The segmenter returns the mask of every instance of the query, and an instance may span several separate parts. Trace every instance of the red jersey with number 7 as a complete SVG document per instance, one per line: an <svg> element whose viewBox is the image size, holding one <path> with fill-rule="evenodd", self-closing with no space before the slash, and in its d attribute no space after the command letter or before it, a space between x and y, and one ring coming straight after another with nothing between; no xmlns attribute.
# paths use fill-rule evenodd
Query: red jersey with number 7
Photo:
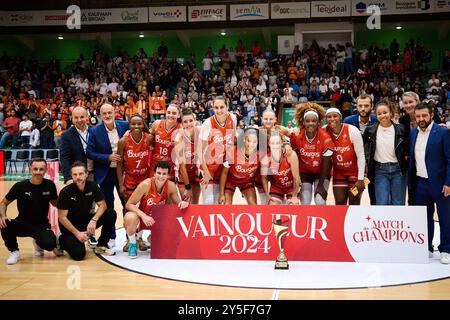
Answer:
<svg viewBox="0 0 450 320"><path fill-rule="evenodd" d="M149 174L149 161L150 151L148 141L148 134L144 132L140 141L136 142L130 134L126 141L124 151L124 169L125 175L124 186L128 189L135 189L139 183L148 178Z"/></svg>

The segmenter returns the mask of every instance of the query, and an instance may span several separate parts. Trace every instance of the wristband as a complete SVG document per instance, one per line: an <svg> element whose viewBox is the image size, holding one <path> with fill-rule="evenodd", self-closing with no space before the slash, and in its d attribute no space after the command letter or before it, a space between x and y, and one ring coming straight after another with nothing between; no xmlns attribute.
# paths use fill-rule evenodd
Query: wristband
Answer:
<svg viewBox="0 0 450 320"><path fill-rule="evenodd" d="M191 185L190 184L186 184L185 187L186 190L191 190Z"/></svg>
<svg viewBox="0 0 450 320"><path fill-rule="evenodd" d="M92 221L96 222L98 221L93 218L91 220Z"/></svg>

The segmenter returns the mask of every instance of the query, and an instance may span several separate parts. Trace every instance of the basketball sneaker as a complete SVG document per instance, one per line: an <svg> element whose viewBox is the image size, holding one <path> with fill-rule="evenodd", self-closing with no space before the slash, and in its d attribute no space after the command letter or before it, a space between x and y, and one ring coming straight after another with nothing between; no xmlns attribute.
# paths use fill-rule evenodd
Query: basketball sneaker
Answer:
<svg viewBox="0 0 450 320"><path fill-rule="evenodd" d="M19 250L18 250L11 252L11 253L8 259L7 260L7 264L10 265L16 264L20 259L20 254Z"/></svg>
<svg viewBox="0 0 450 320"><path fill-rule="evenodd" d="M44 256L44 250L41 248L39 246L35 240L33 238L33 245L35 250L34 255L38 257L40 257Z"/></svg>
<svg viewBox="0 0 450 320"><path fill-rule="evenodd" d="M441 252L440 257L440 262L443 264L450 264L450 254L446 252Z"/></svg>
<svg viewBox="0 0 450 320"><path fill-rule="evenodd" d="M134 259L138 257L137 243L130 243L129 246L128 250L128 254L129 258Z"/></svg>
<svg viewBox="0 0 450 320"><path fill-rule="evenodd" d="M95 249L98 244L98 242L96 238L95 239L95 235L90 235L88 241L89 246L91 249Z"/></svg>
<svg viewBox="0 0 450 320"><path fill-rule="evenodd" d="M125 244L123 248L123 252L128 252L130 243L129 244L129 240L127 239Z"/></svg>
<svg viewBox="0 0 450 320"><path fill-rule="evenodd" d="M144 252L148 250L149 248L149 247L145 241L141 238L137 240L137 244L138 244L139 251L143 251Z"/></svg>
<svg viewBox="0 0 450 320"><path fill-rule="evenodd" d="M111 256L115 255L115 251L112 249L108 247L104 246L97 246L94 250L96 254Z"/></svg>

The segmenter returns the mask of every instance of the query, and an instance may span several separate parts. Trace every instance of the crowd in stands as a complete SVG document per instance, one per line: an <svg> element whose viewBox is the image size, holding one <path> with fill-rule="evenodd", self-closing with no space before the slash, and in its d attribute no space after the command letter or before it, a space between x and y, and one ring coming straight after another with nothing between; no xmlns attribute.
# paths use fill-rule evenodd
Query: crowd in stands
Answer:
<svg viewBox="0 0 450 320"><path fill-rule="evenodd" d="M240 128L261 125L261 114L267 107L277 112L281 106L288 106L304 101L316 101L326 106L336 106L345 118L354 111L355 98L364 93L371 95L374 104L382 100L395 107L397 120L404 112L401 97L405 91L414 91L422 100L433 104L438 121L450 125L450 84L449 80L450 50L446 55L438 71L431 69L432 52L417 39L401 45L395 38L390 45L373 43L361 45L361 49L357 51L351 43L332 45L320 47L316 41L304 45L303 50L296 46L291 55L279 55L276 51L261 47L259 43L245 44L240 40L235 48L223 46L215 53L210 46L199 64L194 53L184 59L171 58L167 47L163 41L157 51L149 56L143 48L131 54L118 48L112 57L98 48L88 60L82 54L73 65L71 74L62 73L57 57L43 66L35 58L27 61L18 54L10 56L5 52L0 58L0 148L59 148L61 134L71 126L71 110L76 106L83 106L88 110L90 124L95 125L101 121L98 115L99 108L106 100L114 105L116 119L127 119L138 112L150 123L164 116L166 105L173 103L194 110L199 124L212 114L212 101L215 96L223 95L228 99L231 111L238 116Z"/></svg>

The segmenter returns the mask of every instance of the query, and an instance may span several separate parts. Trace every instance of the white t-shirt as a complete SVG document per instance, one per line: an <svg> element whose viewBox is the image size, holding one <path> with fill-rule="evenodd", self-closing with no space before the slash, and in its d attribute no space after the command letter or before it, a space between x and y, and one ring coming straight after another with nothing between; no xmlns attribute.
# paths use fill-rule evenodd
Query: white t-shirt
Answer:
<svg viewBox="0 0 450 320"><path fill-rule="evenodd" d="M376 138L376 147L375 151L374 160L381 163L397 163L398 161L395 154L395 130L394 125L389 126L391 127L386 128L379 125L378 128Z"/></svg>
<svg viewBox="0 0 450 320"><path fill-rule="evenodd" d="M30 136L32 129L32 124L31 120L27 120L25 121L21 121L19 125L19 129L28 129L21 132L21 136Z"/></svg>
<svg viewBox="0 0 450 320"><path fill-rule="evenodd" d="M202 60L203 64L203 69L204 71L208 71L211 70L212 65L213 63L212 59L208 58L205 58Z"/></svg>
<svg viewBox="0 0 450 320"><path fill-rule="evenodd" d="M39 145L40 143L40 131L37 129L33 129L30 136L30 146L35 147Z"/></svg>

